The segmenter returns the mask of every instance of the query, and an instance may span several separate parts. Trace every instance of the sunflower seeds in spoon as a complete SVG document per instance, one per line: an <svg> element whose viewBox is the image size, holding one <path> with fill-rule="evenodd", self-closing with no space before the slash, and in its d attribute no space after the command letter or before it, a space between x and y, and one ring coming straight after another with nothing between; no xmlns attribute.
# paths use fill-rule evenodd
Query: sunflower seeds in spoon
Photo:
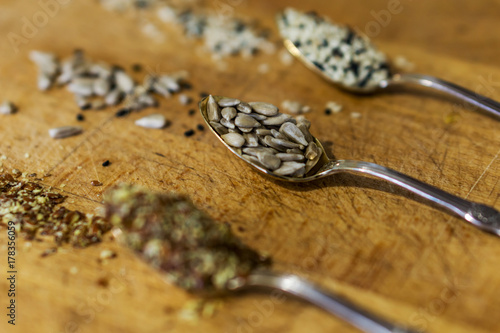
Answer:
<svg viewBox="0 0 500 333"><path fill-rule="evenodd" d="M268 103L258 102L245 103L237 99L216 97L210 95L206 100L206 116L210 125L221 137L224 142L243 158L254 165L279 175L287 176L302 177L317 164L323 152L314 142L314 138L309 132L310 123L304 118L295 119L288 115L279 113L278 107Z"/></svg>

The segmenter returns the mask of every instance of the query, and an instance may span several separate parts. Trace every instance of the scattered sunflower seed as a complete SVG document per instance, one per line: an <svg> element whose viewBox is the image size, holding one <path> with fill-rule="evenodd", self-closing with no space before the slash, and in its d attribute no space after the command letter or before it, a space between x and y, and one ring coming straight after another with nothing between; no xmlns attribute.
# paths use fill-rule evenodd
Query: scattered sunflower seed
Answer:
<svg viewBox="0 0 500 333"><path fill-rule="evenodd" d="M17 108L12 102L8 101L4 101L0 106L0 114L7 115L14 114L17 110Z"/></svg>
<svg viewBox="0 0 500 333"><path fill-rule="evenodd" d="M79 126L65 126L61 127L49 129L49 136L55 139L65 138L81 134L83 130L83 128Z"/></svg>
<svg viewBox="0 0 500 333"><path fill-rule="evenodd" d="M343 107L342 105L338 103L333 101L330 101L326 103L325 108L330 110L334 113L338 113L342 111Z"/></svg>
<svg viewBox="0 0 500 333"><path fill-rule="evenodd" d="M167 122L167 120L164 115L158 114L153 114L142 118L135 121L135 124L142 127L154 129L160 129L166 126Z"/></svg>

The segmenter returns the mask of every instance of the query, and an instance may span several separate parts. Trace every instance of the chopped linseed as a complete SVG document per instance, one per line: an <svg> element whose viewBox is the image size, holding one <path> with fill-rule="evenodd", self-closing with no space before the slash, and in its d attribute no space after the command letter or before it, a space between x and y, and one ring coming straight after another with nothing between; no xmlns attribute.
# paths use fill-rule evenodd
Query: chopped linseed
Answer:
<svg viewBox="0 0 500 333"><path fill-rule="evenodd" d="M108 166L112 163L108 160L107 160L101 164L103 165L101 166L106 167Z"/></svg>
<svg viewBox="0 0 500 333"><path fill-rule="evenodd" d="M121 240L152 266L164 273L168 279L177 285L191 292L224 290L231 279L248 276L255 268L267 266L268 262L261 259L258 253L241 243L233 234L228 225L215 222L186 198L173 194L156 194L128 185L122 185L105 194L105 217L122 230Z"/></svg>
<svg viewBox="0 0 500 333"><path fill-rule="evenodd" d="M96 186L96 187L104 185L102 184L103 183L97 180L93 180L90 182L92 186Z"/></svg>
<svg viewBox="0 0 500 333"><path fill-rule="evenodd" d="M33 239L40 235L53 236L57 245L68 243L76 247L84 247L101 241L103 234L111 229L111 225L103 219L96 216L86 215L78 211L72 211L58 205L64 202L66 197L28 179L15 179L11 174L0 174L0 224L6 225L10 220L16 224L16 229L27 239ZM54 252L51 250L47 255Z"/></svg>

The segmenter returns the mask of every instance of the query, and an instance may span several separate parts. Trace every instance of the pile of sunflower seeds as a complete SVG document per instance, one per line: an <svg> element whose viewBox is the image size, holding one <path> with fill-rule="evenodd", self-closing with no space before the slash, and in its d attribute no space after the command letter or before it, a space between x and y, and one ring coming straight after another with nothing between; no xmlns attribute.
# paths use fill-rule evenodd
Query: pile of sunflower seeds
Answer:
<svg viewBox="0 0 500 333"><path fill-rule="evenodd" d="M283 176L302 177L312 170L319 160L323 153L322 149L315 143L314 138L309 131L311 123L303 117L293 118L286 114L280 113L277 107L271 104L262 102L253 102L247 103L231 98L215 98L210 95L206 101L206 115L212 127L230 147L248 161L277 175Z"/></svg>
<svg viewBox="0 0 500 333"><path fill-rule="evenodd" d="M356 34L351 28L337 25L324 18L319 17L316 13L303 13L287 7L278 17L278 24L282 37L289 40L300 50L302 54L320 70L335 82L347 88L369 89L377 86L380 82L389 78L391 74L385 54L377 50L372 43Z"/></svg>
<svg viewBox="0 0 500 333"><path fill-rule="evenodd" d="M78 211L72 211L58 205L64 202L65 197L27 178L21 178L20 172L13 174L0 174L0 224L6 225L10 221L15 222L16 230L28 239L33 239L39 235L53 236L57 244L69 243L76 247L84 247L101 241L103 235L112 228L107 221L100 217L84 214Z"/></svg>
<svg viewBox="0 0 500 333"><path fill-rule="evenodd" d="M141 84L137 83L124 69L118 66L114 66L101 62L95 62L87 59L82 50L76 50L70 57L61 61L53 54L36 51L30 52L30 59L39 67L38 86L39 90L49 90L53 85L66 86L69 91L73 93L78 107L83 110L90 109L99 109L117 105L123 101L123 109L129 112L141 110L148 107L155 107L158 103L154 94L160 95L166 98L182 90L184 81L187 77L187 73L183 71L168 75L164 74L148 74Z"/></svg>
<svg viewBox="0 0 500 333"><path fill-rule="evenodd" d="M105 194L105 217L121 230L118 240L123 242L153 267L165 274L167 279L189 292L208 292L225 290L229 281L235 278L248 276L254 269L268 265L269 261L261 258L257 252L246 246L233 234L227 224L217 223L200 210L187 198L174 194L157 194L131 185L121 185Z"/></svg>

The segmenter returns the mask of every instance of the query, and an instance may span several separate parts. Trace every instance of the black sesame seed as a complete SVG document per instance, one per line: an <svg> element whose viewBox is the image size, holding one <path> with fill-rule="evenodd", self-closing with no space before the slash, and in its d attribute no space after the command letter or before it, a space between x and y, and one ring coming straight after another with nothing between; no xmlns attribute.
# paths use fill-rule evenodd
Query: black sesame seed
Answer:
<svg viewBox="0 0 500 333"><path fill-rule="evenodd" d="M360 87L365 87L371 78L373 74L374 71L372 70L370 70L366 76L365 77L365 78L360 81L358 85Z"/></svg>
<svg viewBox="0 0 500 333"><path fill-rule="evenodd" d="M101 164L103 165L101 166L105 167L109 166L111 164L109 160L107 160Z"/></svg>
<svg viewBox="0 0 500 333"><path fill-rule="evenodd" d="M87 104L83 104L80 106L80 110L82 110L82 111L91 109L91 104L89 103L85 103Z"/></svg>
<svg viewBox="0 0 500 333"><path fill-rule="evenodd" d="M362 49L357 49L355 52L356 55L359 55L366 52L367 51L366 48L360 48Z"/></svg>
<svg viewBox="0 0 500 333"><path fill-rule="evenodd" d="M298 48L302 45L300 41L297 41L293 42L294 45Z"/></svg>
<svg viewBox="0 0 500 333"><path fill-rule="evenodd" d="M184 136L189 137L194 135L195 133L195 131L191 129L189 130L185 132L184 131Z"/></svg>
<svg viewBox="0 0 500 333"><path fill-rule="evenodd" d="M131 67L132 71L137 72L141 72L143 70L143 66L141 64L135 63L137 64L133 64Z"/></svg>
<svg viewBox="0 0 500 333"><path fill-rule="evenodd" d="M180 83L182 89L186 90L190 90L192 89L192 85L188 82L186 82L184 81Z"/></svg>
<svg viewBox="0 0 500 333"><path fill-rule="evenodd" d="M209 94L205 92L200 92L199 95L201 98L204 98L209 96Z"/></svg>
<svg viewBox="0 0 500 333"><path fill-rule="evenodd" d="M324 111L326 115L330 115L332 112L333 111L329 108L326 108Z"/></svg>
<svg viewBox="0 0 500 333"><path fill-rule="evenodd" d="M122 108L124 109L121 109L115 113L115 116L118 117L123 117L129 114L130 114L131 110L127 108Z"/></svg>
<svg viewBox="0 0 500 333"><path fill-rule="evenodd" d="M197 126L197 130L200 131L204 131L204 126L202 124L198 124Z"/></svg>
<svg viewBox="0 0 500 333"><path fill-rule="evenodd" d="M323 39L321 46L324 47L328 47L329 44L327 39Z"/></svg>
<svg viewBox="0 0 500 333"><path fill-rule="evenodd" d="M82 114L78 114L76 117L77 121L84 121L85 119L84 115Z"/></svg>
<svg viewBox="0 0 500 333"><path fill-rule="evenodd" d="M324 66L321 64L315 61L313 61L313 63L316 67L322 71L324 71Z"/></svg>
<svg viewBox="0 0 500 333"><path fill-rule="evenodd" d="M343 57L344 55L342 51L337 47L333 49L332 50L332 55L334 56Z"/></svg>
<svg viewBox="0 0 500 333"><path fill-rule="evenodd" d="M349 30L349 32L347 36L343 42L349 45L351 45L353 40L355 36L355 33L351 30Z"/></svg>
<svg viewBox="0 0 500 333"><path fill-rule="evenodd" d="M188 113L188 114L192 116L193 115L194 115L196 111L194 110L196 109L190 109Z"/></svg>
<svg viewBox="0 0 500 333"><path fill-rule="evenodd" d="M357 63L353 61L351 61L349 65L349 70L353 71L353 74L354 72L355 76L358 76L359 74L359 63Z"/></svg>

